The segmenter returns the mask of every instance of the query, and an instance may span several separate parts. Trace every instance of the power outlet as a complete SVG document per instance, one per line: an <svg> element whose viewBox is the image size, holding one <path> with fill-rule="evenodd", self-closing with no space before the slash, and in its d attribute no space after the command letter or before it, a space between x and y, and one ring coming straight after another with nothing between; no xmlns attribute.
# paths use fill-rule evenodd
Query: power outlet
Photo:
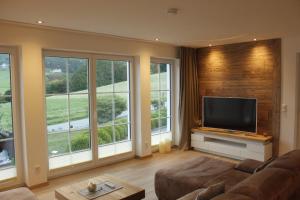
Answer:
<svg viewBox="0 0 300 200"><path fill-rule="evenodd" d="M35 165L34 167L35 171L39 171L41 167L39 166L41 165Z"/></svg>
<svg viewBox="0 0 300 200"><path fill-rule="evenodd" d="M287 112L287 104L282 104L281 107L281 112Z"/></svg>

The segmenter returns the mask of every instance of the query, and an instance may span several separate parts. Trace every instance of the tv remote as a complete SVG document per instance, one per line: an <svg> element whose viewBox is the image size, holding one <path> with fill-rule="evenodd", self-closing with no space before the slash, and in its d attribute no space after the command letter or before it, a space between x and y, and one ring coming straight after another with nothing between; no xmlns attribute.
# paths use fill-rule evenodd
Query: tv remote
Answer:
<svg viewBox="0 0 300 200"><path fill-rule="evenodd" d="M105 185L113 189L115 188L115 185L113 183L107 182L106 181Z"/></svg>

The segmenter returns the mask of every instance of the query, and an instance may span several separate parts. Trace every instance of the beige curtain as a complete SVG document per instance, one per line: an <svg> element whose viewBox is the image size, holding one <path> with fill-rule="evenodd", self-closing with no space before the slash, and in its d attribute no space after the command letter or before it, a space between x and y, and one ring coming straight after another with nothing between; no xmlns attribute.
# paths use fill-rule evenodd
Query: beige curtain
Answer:
<svg viewBox="0 0 300 200"><path fill-rule="evenodd" d="M189 149L191 140L191 128L196 127L198 124L200 117L200 95L198 79L198 70L197 49L181 47L180 50L180 86L179 115L179 130L181 134L180 143L180 149Z"/></svg>

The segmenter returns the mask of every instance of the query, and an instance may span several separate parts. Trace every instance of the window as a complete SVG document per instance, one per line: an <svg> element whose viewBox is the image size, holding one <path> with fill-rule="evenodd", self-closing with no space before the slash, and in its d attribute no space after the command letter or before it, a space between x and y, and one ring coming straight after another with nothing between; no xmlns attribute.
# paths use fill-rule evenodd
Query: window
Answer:
<svg viewBox="0 0 300 200"><path fill-rule="evenodd" d="M97 108L98 140L99 158L102 158L122 153L128 152L132 150L131 136L130 119L130 62L127 60L110 60L96 59L96 99Z"/></svg>
<svg viewBox="0 0 300 200"><path fill-rule="evenodd" d="M171 64L162 62L158 62L152 61L151 64L150 75L151 73L151 121L152 141L152 145L156 145L163 139L169 138L170 140L171 134Z"/></svg>
<svg viewBox="0 0 300 200"><path fill-rule="evenodd" d="M89 91L89 58L67 57L46 56L44 60L45 64L45 82L47 117L48 146L49 164L49 168L52 169L87 161L92 160L91 143L90 116Z"/></svg>
<svg viewBox="0 0 300 200"><path fill-rule="evenodd" d="M14 125L14 119L16 119L14 112L16 101L14 95L14 79L13 75L12 54L9 49L0 48L0 181L12 178L17 176L15 149L15 144L16 128Z"/></svg>
<svg viewBox="0 0 300 200"><path fill-rule="evenodd" d="M97 161L102 158L105 158L119 154L132 152L131 130L130 89L130 66L131 60L123 57L106 56L90 54L83 54L46 51L44 59L45 85L45 98L47 110L46 114L47 120L48 151L49 159L49 168L50 170L85 162L90 161Z"/></svg>

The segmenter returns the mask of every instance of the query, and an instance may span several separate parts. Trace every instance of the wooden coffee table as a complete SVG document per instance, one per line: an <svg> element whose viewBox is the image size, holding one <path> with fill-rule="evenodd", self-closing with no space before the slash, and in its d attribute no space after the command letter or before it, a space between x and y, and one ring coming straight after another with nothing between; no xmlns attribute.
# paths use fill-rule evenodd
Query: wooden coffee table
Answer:
<svg viewBox="0 0 300 200"><path fill-rule="evenodd" d="M91 178L97 182L101 182L108 181L112 182L112 183L121 185L123 188L120 189L97 198L94 200L140 200L144 198L145 198L145 190L142 188L132 185L127 182L123 180L121 180L113 176L105 174L98 177L93 178ZM82 196L78 193L80 189L86 188L88 183L90 179L85 181L84 181L65 186L55 190L55 196L57 200L86 200L88 199Z"/></svg>

